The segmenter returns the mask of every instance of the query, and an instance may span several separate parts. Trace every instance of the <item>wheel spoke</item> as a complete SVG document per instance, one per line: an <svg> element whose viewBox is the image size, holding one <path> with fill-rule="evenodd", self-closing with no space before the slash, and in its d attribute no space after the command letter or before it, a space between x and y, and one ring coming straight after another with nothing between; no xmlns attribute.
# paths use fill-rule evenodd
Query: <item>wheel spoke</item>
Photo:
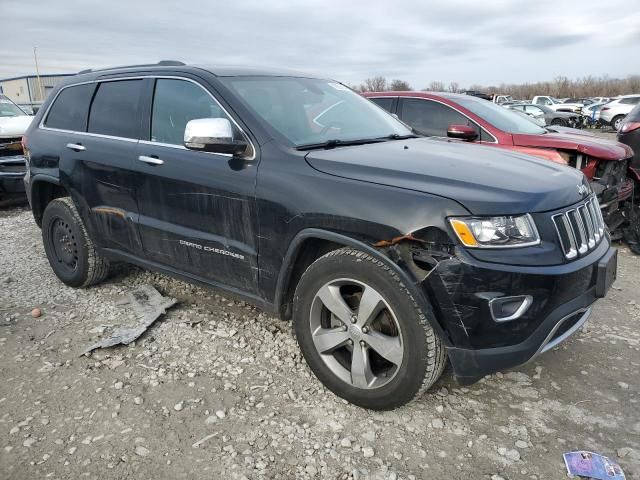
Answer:
<svg viewBox="0 0 640 480"><path fill-rule="evenodd" d="M327 285L321 288L317 295L327 309L333 313L336 317L346 325L350 324L353 313L352 311L345 302L341 295L339 286Z"/></svg>
<svg viewBox="0 0 640 480"><path fill-rule="evenodd" d="M377 316L380 311L384 308L384 302L382 296L374 289L370 287L366 287L363 292L358 309L357 316L358 317L357 322L358 326L362 327L366 325Z"/></svg>
<svg viewBox="0 0 640 480"><path fill-rule="evenodd" d="M319 353L328 353L345 344L349 338L349 333L340 328L336 329L327 329L319 327L313 334L313 341Z"/></svg>
<svg viewBox="0 0 640 480"><path fill-rule="evenodd" d="M390 336L374 331L370 331L370 333L364 334L365 342L375 351L381 356L390 362L397 366L401 365L403 357L403 351L402 344L399 337Z"/></svg>
<svg viewBox="0 0 640 480"><path fill-rule="evenodd" d="M351 370L351 381L353 385L359 388L368 388L375 378L370 366L369 359L368 350L366 346L363 346L358 343L354 343L352 355Z"/></svg>

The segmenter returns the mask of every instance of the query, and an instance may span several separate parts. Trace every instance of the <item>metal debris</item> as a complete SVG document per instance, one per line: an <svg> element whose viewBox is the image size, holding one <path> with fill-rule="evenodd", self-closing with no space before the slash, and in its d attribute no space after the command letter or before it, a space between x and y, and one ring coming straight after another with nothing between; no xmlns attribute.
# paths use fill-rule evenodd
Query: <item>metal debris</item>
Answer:
<svg viewBox="0 0 640 480"><path fill-rule="evenodd" d="M219 432L215 432L215 433L208 435L198 441L193 444L192 443L192 448L199 448L206 442L212 438L218 435Z"/></svg>
<svg viewBox="0 0 640 480"><path fill-rule="evenodd" d="M88 347L81 355L86 355L98 348L106 348L121 344L126 345L130 344L142 335L161 315L166 313L166 310L177 303L176 299L168 297L163 297L152 285L145 285L124 295L123 302L118 302L119 305L130 305L133 310L141 317L141 322L136 326L132 328L121 328L114 331L112 335Z"/></svg>

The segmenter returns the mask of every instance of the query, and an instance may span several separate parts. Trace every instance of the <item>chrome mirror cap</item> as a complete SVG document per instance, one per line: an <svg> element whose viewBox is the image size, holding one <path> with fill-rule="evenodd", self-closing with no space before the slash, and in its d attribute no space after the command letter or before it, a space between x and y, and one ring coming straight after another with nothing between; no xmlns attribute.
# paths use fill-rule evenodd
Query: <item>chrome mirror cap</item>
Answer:
<svg viewBox="0 0 640 480"><path fill-rule="evenodd" d="M247 146L246 142L233 139L233 129L230 121L225 118L204 118L191 120L186 125L184 135L184 146L189 149L232 155L246 154Z"/></svg>
<svg viewBox="0 0 640 480"><path fill-rule="evenodd" d="M203 118L191 120L186 124L184 135L184 143L187 148L201 149L205 149L206 145L219 144L230 144L233 140L233 133L231 124L229 120L224 118Z"/></svg>

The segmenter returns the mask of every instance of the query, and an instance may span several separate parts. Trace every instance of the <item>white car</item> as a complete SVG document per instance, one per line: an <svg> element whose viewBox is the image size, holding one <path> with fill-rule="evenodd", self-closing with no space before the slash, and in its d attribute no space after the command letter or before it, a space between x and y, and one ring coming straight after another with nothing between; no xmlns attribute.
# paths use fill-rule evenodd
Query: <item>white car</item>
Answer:
<svg viewBox="0 0 640 480"><path fill-rule="evenodd" d="M606 104L601 108L600 115L600 121L603 123L608 124L616 130L620 128L623 119L634 107L640 103L640 94L636 94L632 95L624 95Z"/></svg>
<svg viewBox="0 0 640 480"><path fill-rule="evenodd" d="M560 100L550 96L534 96L531 103L535 105L541 105L546 106L557 112L563 112L580 113L582 108L584 105L581 103L564 103Z"/></svg>
<svg viewBox="0 0 640 480"><path fill-rule="evenodd" d="M4 95L0 95L0 139L20 137L24 134L30 123L33 117L30 116L8 98Z"/></svg>
<svg viewBox="0 0 640 480"><path fill-rule="evenodd" d="M5 96L0 95L0 202L17 197L24 197L24 185L22 180L25 174L26 168L21 142L22 136L30 125L32 118Z"/></svg>

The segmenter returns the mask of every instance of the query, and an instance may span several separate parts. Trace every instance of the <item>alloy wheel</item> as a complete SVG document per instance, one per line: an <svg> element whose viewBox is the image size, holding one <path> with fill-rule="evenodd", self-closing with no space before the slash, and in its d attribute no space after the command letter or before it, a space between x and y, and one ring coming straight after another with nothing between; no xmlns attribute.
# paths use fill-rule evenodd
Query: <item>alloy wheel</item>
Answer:
<svg viewBox="0 0 640 480"><path fill-rule="evenodd" d="M309 318L313 342L317 352L330 370L340 379L356 388L369 389L382 387L392 380L399 370L404 357L404 346L402 335L396 315L379 292L369 285L353 279L344 278L331 281L320 288L313 300Z"/></svg>

